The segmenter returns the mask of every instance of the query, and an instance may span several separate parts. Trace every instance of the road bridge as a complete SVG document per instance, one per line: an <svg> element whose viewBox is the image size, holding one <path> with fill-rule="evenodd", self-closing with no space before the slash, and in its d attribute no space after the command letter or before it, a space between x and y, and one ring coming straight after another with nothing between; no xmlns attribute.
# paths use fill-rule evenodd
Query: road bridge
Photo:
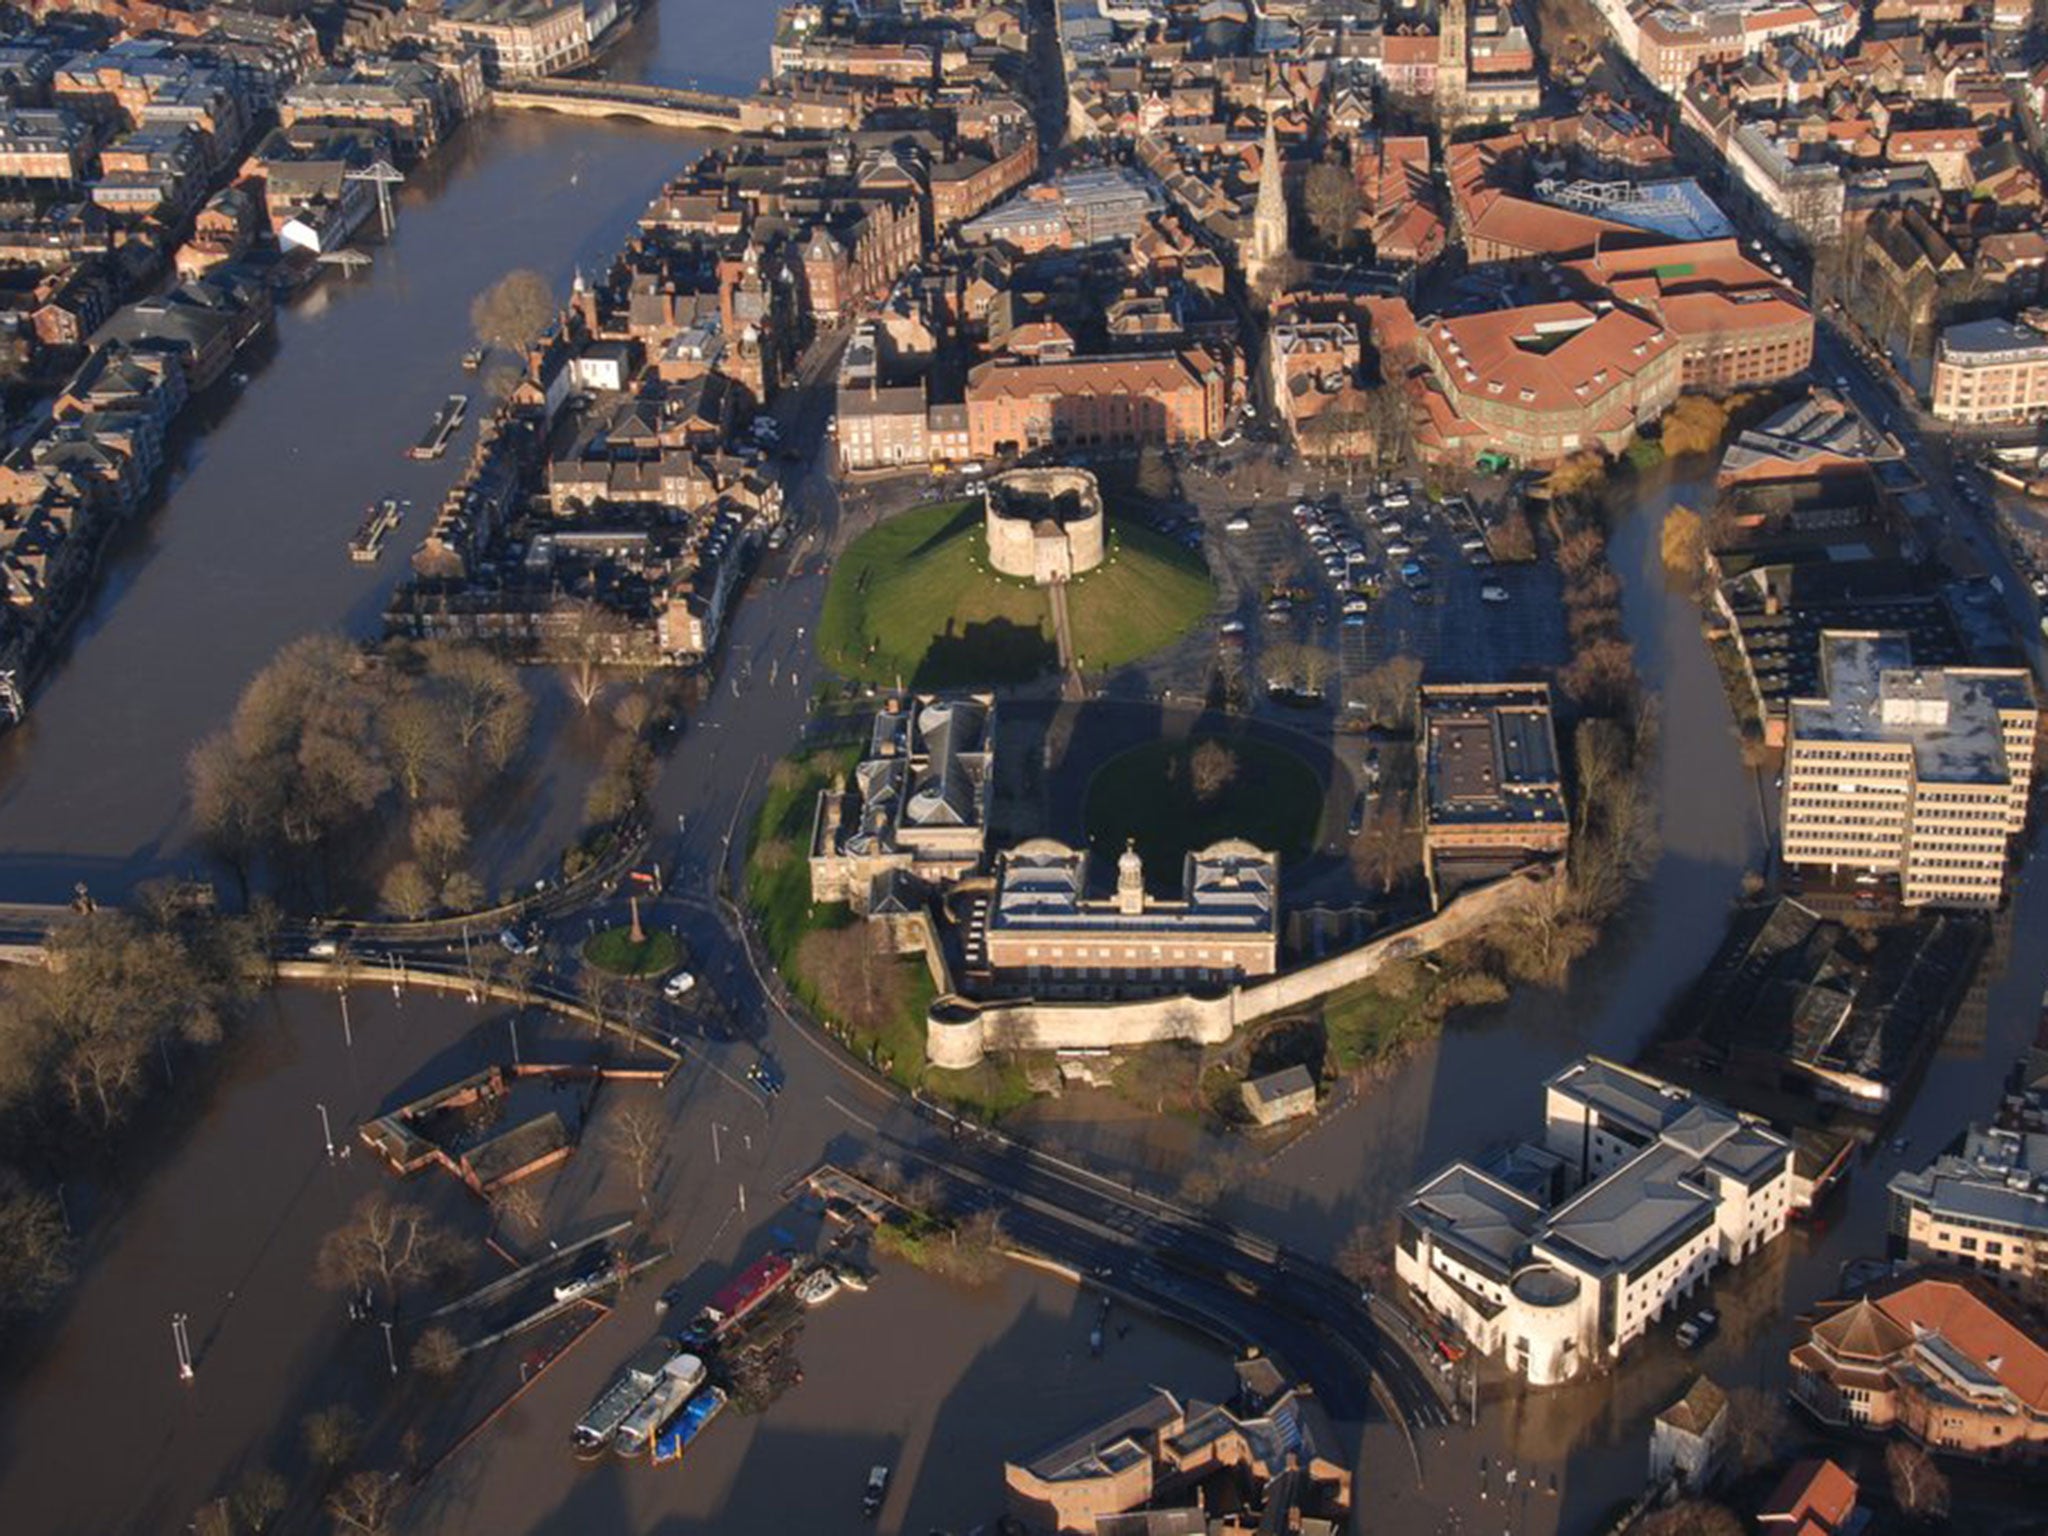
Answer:
<svg viewBox="0 0 2048 1536"><path fill-rule="evenodd" d="M694 90L600 80L554 79L522 82L493 90L492 104L505 109L546 111L566 116L593 118L627 118L674 129L737 132L741 126L741 101L731 96Z"/></svg>

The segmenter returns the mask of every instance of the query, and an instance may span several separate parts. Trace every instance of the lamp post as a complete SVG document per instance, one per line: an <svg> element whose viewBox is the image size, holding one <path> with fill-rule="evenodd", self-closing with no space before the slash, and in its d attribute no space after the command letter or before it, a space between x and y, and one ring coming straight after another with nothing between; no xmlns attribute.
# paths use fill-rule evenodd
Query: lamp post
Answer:
<svg viewBox="0 0 2048 1536"><path fill-rule="evenodd" d="M352 1031L345 987L337 987L337 992L344 1031L345 1043L352 1051Z"/></svg>
<svg viewBox="0 0 2048 1536"><path fill-rule="evenodd" d="M322 1126L326 1155L330 1163L335 1159L336 1152L331 1133L331 1125L328 1110L323 1102L316 1102L316 1108L319 1114Z"/></svg>
<svg viewBox="0 0 2048 1536"><path fill-rule="evenodd" d="M187 1314L180 1312L172 1314L171 1325L178 1364L179 1380L189 1382L195 1378L195 1372L187 1328L188 1320Z"/></svg>
<svg viewBox="0 0 2048 1536"><path fill-rule="evenodd" d="M391 1376L396 1377L398 1370L393 1342L393 1324L388 1320L384 1320L381 1324L387 1351L387 1360Z"/></svg>

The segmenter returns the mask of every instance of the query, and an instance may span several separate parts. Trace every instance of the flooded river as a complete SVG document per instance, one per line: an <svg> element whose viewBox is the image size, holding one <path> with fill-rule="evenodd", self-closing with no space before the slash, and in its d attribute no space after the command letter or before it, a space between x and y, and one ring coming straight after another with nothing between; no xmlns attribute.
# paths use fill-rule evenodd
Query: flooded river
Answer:
<svg viewBox="0 0 2048 1536"><path fill-rule="evenodd" d="M106 892L168 868L191 868L183 763L195 742L221 725L245 682L285 641L319 629L369 635L417 537L474 439L472 421L444 460L418 463L403 456L446 393L475 386L460 370L472 297L513 267L533 267L565 294L576 267L597 267L619 244L661 181L709 140L628 123L507 114L467 124L402 190L396 236L360 279L329 275L280 313L275 339L243 362L248 381L203 404L208 429L185 436L163 504L119 541L65 653L34 700L28 724L0 741L0 893L17 900L61 899L81 877ZM763 73L775 9L770 0L661 0L609 63L615 76L738 91ZM413 512L376 567L353 566L343 548L366 505L387 494L412 498ZM580 793L546 793L527 811L521 839L536 851L557 849L581 812Z"/></svg>

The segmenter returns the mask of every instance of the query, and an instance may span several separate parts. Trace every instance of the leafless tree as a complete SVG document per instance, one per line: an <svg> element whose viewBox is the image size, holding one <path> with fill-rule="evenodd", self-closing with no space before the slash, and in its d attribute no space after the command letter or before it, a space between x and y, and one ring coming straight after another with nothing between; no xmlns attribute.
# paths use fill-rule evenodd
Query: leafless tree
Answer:
<svg viewBox="0 0 2048 1536"><path fill-rule="evenodd" d="M491 1207L493 1218L499 1225L518 1230L529 1238L538 1233L544 1216L543 1204L538 1194L527 1181L502 1187L492 1196Z"/></svg>
<svg viewBox="0 0 2048 1536"><path fill-rule="evenodd" d="M323 1238L316 1255L315 1276L328 1288L359 1291L374 1286L382 1290L387 1305L394 1305L402 1289L426 1280L450 1266L455 1258L455 1240L419 1206L395 1201L379 1191L360 1197L346 1222Z"/></svg>
<svg viewBox="0 0 2048 1536"><path fill-rule="evenodd" d="M426 650L428 673L445 708L456 739L464 754L481 751L494 770L503 769L523 745L532 714L531 702L514 668L504 659L478 647L466 645L434 645Z"/></svg>
<svg viewBox="0 0 2048 1536"><path fill-rule="evenodd" d="M354 1409L345 1404L337 1404L308 1414L302 1421L302 1437L308 1459L324 1474L331 1476L352 1460L361 1444L363 1427L361 1419Z"/></svg>
<svg viewBox="0 0 2048 1536"><path fill-rule="evenodd" d="M235 1536L233 1517L226 1497L208 1501L194 1513L188 1528L197 1536Z"/></svg>
<svg viewBox="0 0 2048 1536"><path fill-rule="evenodd" d="M476 297L470 310L473 332L482 345L520 353L549 325L556 315L556 305L550 286L541 274L530 269L515 269Z"/></svg>
<svg viewBox="0 0 2048 1536"><path fill-rule="evenodd" d="M284 1477L267 1465L257 1465L242 1473L230 1495L230 1502L237 1519L252 1532L262 1533L282 1513L288 1501L289 1489Z"/></svg>
<svg viewBox="0 0 2048 1536"><path fill-rule="evenodd" d="M394 865L386 874L380 886L380 898L386 909L409 921L416 921L428 915L435 907L438 888L417 862L407 860Z"/></svg>
<svg viewBox="0 0 2048 1536"><path fill-rule="evenodd" d="M438 887L459 867L469 842L469 834L461 811L456 806L443 804L424 807L413 815L410 828L410 841L428 882Z"/></svg>
<svg viewBox="0 0 2048 1536"><path fill-rule="evenodd" d="M1728 1391L1728 1423L1730 1427L1730 1456L1734 1465L1745 1472L1754 1472L1769 1466L1776 1461L1792 1430L1792 1424L1781 1393L1750 1385Z"/></svg>
<svg viewBox="0 0 2048 1536"><path fill-rule="evenodd" d="M1725 1506L1701 1500L1687 1500L1650 1513L1636 1528L1638 1536L1745 1536L1745 1523Z"/></svg>
<svg viewBox="0 0 2048 1536"><path fill-rule="evenodd" d="M1950 1508L1950 1490L1948 1480L1925 1450L1910 1441L1896 1439L1888 1443L1885 1454L1885 1466L1893 1497L1901 1512L1915 1520L1930 1523L1946 1520Z"/></svg>
<svg viewBox="0 0 2048 1536"><path fill-rule="evenodd" d="M1389 1288L1393 1277L1393 1257L1398 1237L1399 1219L1389 1216L1382 1221L1356 1227L1339 1250L1336 1261L1339 1271L1354 1283L1377 1292Z"/></svg>
<svg viewBox="0 0 2048 1536"><path fill-rule="evenodd" d="M1210 739L1197 744L1189 758L1190 786L1197 800L1206 803L1220 796L1238 777L1240 766L1237 754L1220 741Z"/></svg>
<svg viewBox="0 0 2048 1536"><path fill-rule="evenodd" d="M1364 210L1364 199L1352 171L1342 164L1325 161L1311 165L1304 179L1302 191L1304 212L1311 228L1326 249L1341 252L1355 244L1358 221Z"/></svg>
<svg viewBox="0 0 2048 1536"><path fill-rule="evenodd" d="M410 1353L410 1361L414 1370L432 1379L445 1381L453 1377L461 1367L463 1351L453 1332L446 1327L436 1326L423 1331L416 1340Z"/></svg>
<svg viewBox="0 0 2048 1536"><path fill-rule="evenodd" d="M387 1536L402 1499L402 1485L395 1474L364 1470L346 1477L328 1498L327 1507L341 1530L364 1536Z"/></svg>
<svg viewBox="0 0 2048 1536"><path fill-rule="evenodd" d="M1363 675L1358 682L1359 698L1375 722L1389 728L1407 728L1416 720L1419 704L1419 690L1423 675L1423 663L1416 657L1397 653Z"/></svg>
<svg viewBox="0 0 2048 1536"><path fill-rule="evenodd" d="M635 1191L643 1207L647 1204L651 1187L668 1136L669 1124L654 1106L642 1103L624 1105L612 1116L606 1132L606 1144L609 1151L623 1162L633 1180Z"/></svg>

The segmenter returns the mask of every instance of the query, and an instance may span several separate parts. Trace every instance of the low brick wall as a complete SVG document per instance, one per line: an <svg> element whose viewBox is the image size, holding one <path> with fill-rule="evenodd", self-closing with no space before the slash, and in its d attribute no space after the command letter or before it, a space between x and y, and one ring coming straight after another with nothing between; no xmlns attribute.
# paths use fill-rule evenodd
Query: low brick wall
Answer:
<svg viewBox="0 0 2048 1536"><path fill-rule="evenodd" d="M1477 932L1507 915L1560 873L1543 865L1463 893L1430 919L1380 936L1358 947L1217 998L1167 997L1120 1003L1050 1003L1021 1000L979 1004L956 996L939 998L927 1019L927 1056L936 1067L961 1068L978 1065L990 1051L1130 1048L1168 1040L1221 1045L1242 1025L1305 1006L1338 989L1369 978L1390 962L1437 950Z"/></svg>

